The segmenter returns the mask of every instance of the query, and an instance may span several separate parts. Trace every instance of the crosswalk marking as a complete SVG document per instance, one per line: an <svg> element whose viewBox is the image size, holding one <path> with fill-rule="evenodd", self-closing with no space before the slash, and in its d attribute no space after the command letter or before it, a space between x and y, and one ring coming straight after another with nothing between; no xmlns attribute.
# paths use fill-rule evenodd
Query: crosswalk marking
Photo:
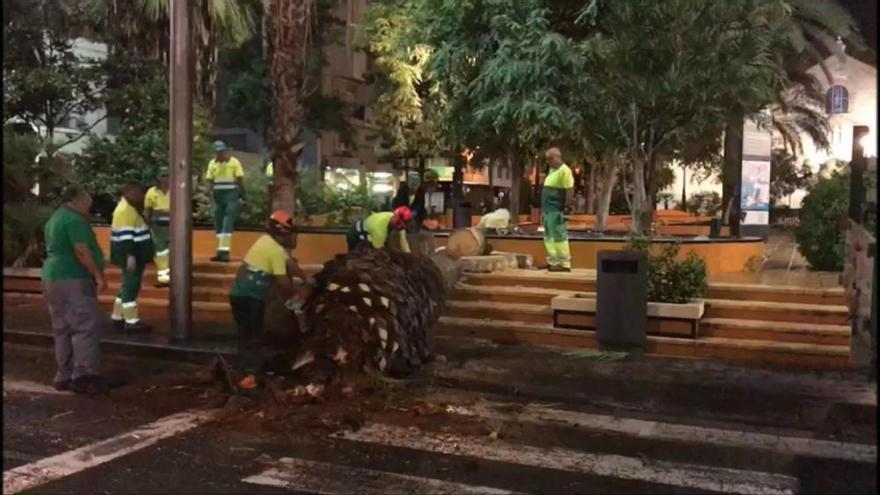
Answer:
<svg viewBox="0 0 880 495"><path fill-rule="evenodd" d="M526 422L533 424L565 424L605 432L655 440L660 440L707 444L722 447L730 447L766 450L783 454L815 457L877 464L877 446L872 445L842 442L810 438L780 436L769 434L668 423L548 408L529 404L519 412L502 412L497 409L510 405L484 400L470 407L450 406L447 411L457 415L474 416L493 420Z"/></svg>
<svg viewBox="0 0 880 495"><path fill-rule="evenodd" d="M491 487L476 486L434 479L374 470L292 458L279 459L280 466L271 468L259 474L243 479L243 482L304 492L330 495L355 493L374 494L448 494L499 495L506 495L516 493Z"/></svg>
<svg viewBox="0 0 880 495"><path fill-rule="evenodd" d="M15 494L105 463L153 445L161 440L187 431L214 418L214 413L210 411L188 411L168 416L120 435L9 470L3 473L3 492L7 494Z"/></svg>
<svg viewBox="0 0 880 495"><path fill-rule="evenodd" d="M417 429L381 424L371 424L356 431L336 432L335 437L359 442L418 450L449 455L473 457L488 460L584 474L653 483L675 487L700 489L720 493L759 495L780 495L797 493L800 484L796 478L778 474L655 460L646 461L640 458L608 454L595 454L555 447L545 448L469 436L421 431Z"/></svg>

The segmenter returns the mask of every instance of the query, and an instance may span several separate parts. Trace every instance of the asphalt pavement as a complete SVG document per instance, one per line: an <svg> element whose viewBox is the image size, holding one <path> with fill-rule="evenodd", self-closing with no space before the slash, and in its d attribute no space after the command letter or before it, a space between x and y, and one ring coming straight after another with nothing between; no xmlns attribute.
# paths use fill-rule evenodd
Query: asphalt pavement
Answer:
<svg viewBox="0 0 880 495"><path fill-rule="evenodd" d="M18 493L732 493L876 493L876 384L857 373L810 373L672 358L623 359L621 355L530 346L508 346L462 339L438 339L439 359L425 372L407 382L377 382L371 392L350 400L282 404L281 399L257 401L229 399L203 366L131 356L105 355L104 373L125 383L100 399L56 392L51 387L53 365L50 348L4 344L4 493Z"/></svg>

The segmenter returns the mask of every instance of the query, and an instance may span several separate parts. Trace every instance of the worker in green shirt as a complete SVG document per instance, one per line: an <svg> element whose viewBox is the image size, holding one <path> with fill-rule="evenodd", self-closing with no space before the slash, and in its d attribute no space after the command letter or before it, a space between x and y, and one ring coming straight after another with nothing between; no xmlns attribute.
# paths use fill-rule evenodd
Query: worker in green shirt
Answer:
<svg viewBox="0 0 880 495"><path fill-rule="evenodd" d="M292 217L286 212L276 211L270 217L266 235L259 238L248 251L239 269L229 294L230 305L237 326L240 364L243 375L237 386L239 392L247 393L255 391L259 387L258 377L264 364L261 349L265 321L266 303L273 287L277 285L288 298L297 292L290 277L296 276L305 281L306 276L290 258L290 251L295 247L296 235Z"/></svg>
<svg viewBox="0 0 880 495"><path fill-rule="evenodd" d="M217 237L217 251L216 256L211 258L211 261L229 262L232 236L241 207L241 203L245 200L243 179L244 173L241 163L229 154L229 150L223 141L216 141L213 146L217 157L209 162L206 178L211 185L214 207L214 216L215 230Z"/></svg>
<svg viewBox="0 0 880 495"><path fill-rule="evenodd" d="M156 252L154 260L157 271L157 278L156 287L167 287L170 282L169 256L170 226L170 185L168 169L164 166L159 172L158 185L152 187L147 191L144 202L144 217L151 226L154 245Z"/></svg>
<svg viewBox="0 0 880 495"><path fill-rule="evenodd" d="M555 272L571 272L571 257L567 232L567 225L564 217L565 205L570 203L574 188L574 179L571 169L563 163L560 150L554 147L547 150L545 157L549 166L549 171L544 181L542 193L542 213L544 228L544 240L547 253L548 271Z"/></svg>
<svg viewBox="0 0 880 495"><path fill-rule="evenodd" d="M346 237L349 251L367 248L382 249L386 246L392 235L398 235L401 251L410 252L409 246L406 237L406 233L416 233L418 229L413 213L407 206L397 207L393 212L383 212L373 213L365 219L357 221L349 230Z"/></svg>
<svg viewBox="0 0 880 495"><path fill-rule="evenodd" d="M123 188L123 195L113 213L111 228L111 263L123 270L122 284L117 294L112 315L114 326L117 330L129 332L148 332L151 328L139 320L137 298L140 291L143 273L146 266L154 257L155 251L149 226L141 214L145 193L142 185L128 182Z"/></svg>
<svg viewBox="0 0 880 495"><path fill-rule="evenodd" d="M106 385L98 373L100 354L100 327L103 320L98 303L98 294L106 289L104 274L104 255L99 246L88 218L92 203L92 197L84 189L74 188L66 194L66 203L53 213L44 227L44 234L47 256L42 268L42 290L48 309L54 335L57 370L54 381L55 388L60 391L72 390L77 393L98 394L106 392Z"/></svg>

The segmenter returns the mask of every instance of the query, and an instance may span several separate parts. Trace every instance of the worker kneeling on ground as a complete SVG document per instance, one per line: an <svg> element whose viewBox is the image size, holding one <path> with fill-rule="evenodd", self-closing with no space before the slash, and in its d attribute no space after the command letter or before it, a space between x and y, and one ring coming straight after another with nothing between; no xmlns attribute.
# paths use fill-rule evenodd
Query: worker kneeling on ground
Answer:
<svg viewBox="0 0 880 495"><path fill-rule="evenodd" d="M266 304L273 287L277 284L286 298L294 296L296 291L290 277L295 276L305 280L306 276L297 268L298 273L291 273L287 266L296 267L293 263L289 264L290 252L295 246L296 234L292 218L287 212L277 211L270 216L267 233L255 242L247 253L238 271L229 295L231 308L237 327L240 362L239 366L244 375L238 384L239 391L245 393L254 391L259 387L258 376L262 369L263 363L261 348L265 322Z"/></svg>
<svg viewBox="0 0 880 495"><path fill-rule="evenodd" d="M419 230L419 226L415 219L412 210L405 206L396 208L393 212L383 212L373 213L365 219L357 222L350 228L347 234L348 251L371 248L380 249L386 247L392 236L397 234L402 252L410 252L409 246L406 239L406 233L415 233Z"/></svg>
<svg viewBox="0 0 880 495"><path fill-rule="evenodd" d="M144 217L151 226L154 245L156 251L154 260L157 272L157 280L155 286L160 288L169 286L170 280L169 256L170 224L170 185L168 169L164 167L159 171L158 185L152 187L147 191L144 203Z"/></svg>
<svg viewBox="0 0 880 495"><path fill-rule="evenodd" d="M112 314L115 330L130 332L148 332L151 328L139 321L137 299L141 286L143 273L146 266L153 259L155 252L149 226L140 211L144 201L144 188L140 184L128 183L123 187L123 196L113 213L111 229L111 263L119 267L123 273L122 284L117 294Z"/></svg>

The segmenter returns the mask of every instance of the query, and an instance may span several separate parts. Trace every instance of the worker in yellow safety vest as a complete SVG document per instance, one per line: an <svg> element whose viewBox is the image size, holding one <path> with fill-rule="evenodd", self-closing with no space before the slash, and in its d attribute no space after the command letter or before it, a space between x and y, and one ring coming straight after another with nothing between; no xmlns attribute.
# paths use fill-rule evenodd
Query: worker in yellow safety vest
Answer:
<svg viewBox="0 0 880 495"><path fill-rule="evenodd" d="M567 232L567 225L564 217L565 205L570 204L574 186L574 177L571 170L562 160L561 153L558 148L551 148L544 154L550 169L544 181L542 193L542 214L544 226L544 240L547 253L548 271L555 272L571 272L571 258Z"/></svg>
<svg viewBox="0 0 880 495"><path fill-rule="evenodd" d="M419 230L412 211L407 206L402 206L391 212L381 212L373 213L365 219L357 221L347 232L347 243L349 251L368 248L383 249L393 235L399 235L401 250L405 252L411 252L406 238L406 232L414 233Z"/></svg>
<svg viewBox="0 0 880 495"><path fill-rule="evenodd" d="M216 141L214 144L215 158L209 162L206 178L211 185L213 198L215 231L217 236L217 253L210 261L229 262L232 236L241 208L241 204L245 200L243 183L244 173L242 165L236 158L231 156L227 147L223 141Z"/></svg>
<svg viewBox="0 0 880 495"><path fill-rule="evenodd" d="M144 201L144 216L151 227L154 246L156 251L154 261L157 272L157 280L155 286L160 288L169 286L170 280L169 256L170 252L169 246L170 240L170 181L167 167L162 167L159 172L158 184L147 191Z"/></svg>

